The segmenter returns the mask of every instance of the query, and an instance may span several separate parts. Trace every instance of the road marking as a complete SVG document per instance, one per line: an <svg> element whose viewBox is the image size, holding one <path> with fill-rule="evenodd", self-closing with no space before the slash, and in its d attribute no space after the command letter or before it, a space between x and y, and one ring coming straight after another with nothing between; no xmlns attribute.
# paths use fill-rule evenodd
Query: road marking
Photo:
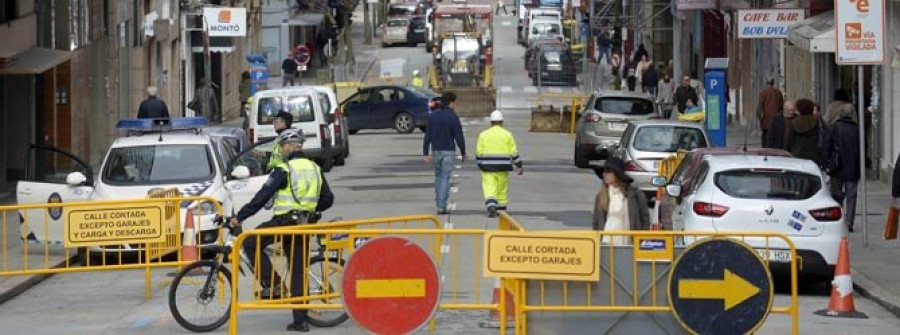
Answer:
<svg viewBox="0 0 900 335"><path fill-rule="evenodd" d="M452 202L448 205L448 206L450 210L456 210L456 204Z"/></svg>
<svg viewBox="0 0 900 335"><path fill-rule="evenodd" d="M459 190L459 188L455 186L454 186L450 188L451 193L457 193Z"/></svg>
<svg viewBox="0 0 900 335"><path fill-rule="evenodd" d="M358 280L356 283L356 298L393 298L410 297L412 298L425 296L425 279L419 278L417 279L384 279Z"/></svg>
<svg viewBox="0 0 900 335"><path fill-rule="evenodd" d="M525 92L530 93L537 93L537 88L533 86L525 86L524 89Z"/></svg>
<svg viewBox="0 0 900 335"><path fill-rule="evenodd" d="M562 93L562 89L559 87L550 87L549 90L552 93Z"/></svg>
<svg viewBox="0 0 900 335"><path fill-rule="evenodd" d="M512 87L508 86L501 86L501 92L507 93L511 93L513 91Z"/></svg>
<svg viewBox="0 0 900 335"><path fill-rule="evenodd" d="M508 21L502 21L501 24L503 26L511 26L512 24L512 22Z"/></svg>

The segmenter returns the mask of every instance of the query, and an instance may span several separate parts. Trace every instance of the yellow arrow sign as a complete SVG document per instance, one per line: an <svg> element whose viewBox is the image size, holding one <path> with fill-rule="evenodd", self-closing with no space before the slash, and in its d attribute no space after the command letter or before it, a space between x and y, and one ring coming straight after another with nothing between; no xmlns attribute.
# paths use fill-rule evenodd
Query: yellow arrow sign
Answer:
<svg viewBox="0 0 900 335"><path fill-rule="evenodd" d="M725 268L722 280L694 279L683 279L679 281L678 286L679 298L686 299L719 299L724 300L725 308L725 312L758 294L761 289Z"/></svg>

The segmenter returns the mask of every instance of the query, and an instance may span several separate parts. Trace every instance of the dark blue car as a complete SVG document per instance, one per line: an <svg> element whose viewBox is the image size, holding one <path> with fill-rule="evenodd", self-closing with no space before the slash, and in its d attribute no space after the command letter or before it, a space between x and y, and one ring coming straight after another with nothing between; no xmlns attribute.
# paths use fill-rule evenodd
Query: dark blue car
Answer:
<svg viewBox="0 0 900 335"><path fill-rule="evenodd" d="M348 121L350 134L354 134L362 129L381 129L392 128L401 133L410 133L417 127L424 131L429 112L429 103L439 95L429 90L411 86L375 86L361 89L341 104Z"/></svg>

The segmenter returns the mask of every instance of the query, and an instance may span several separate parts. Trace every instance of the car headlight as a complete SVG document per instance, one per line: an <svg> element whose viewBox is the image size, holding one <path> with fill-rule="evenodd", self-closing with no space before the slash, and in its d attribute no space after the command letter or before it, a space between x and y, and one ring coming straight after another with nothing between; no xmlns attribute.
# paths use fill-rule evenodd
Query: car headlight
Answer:
<svg viewBox="0 0 900 335"><path fill-rule="evenodd" d="M213 215L218 214L217 207L213 203L209 202L201 202L192 207L195 212L194 215Z"/></svg>

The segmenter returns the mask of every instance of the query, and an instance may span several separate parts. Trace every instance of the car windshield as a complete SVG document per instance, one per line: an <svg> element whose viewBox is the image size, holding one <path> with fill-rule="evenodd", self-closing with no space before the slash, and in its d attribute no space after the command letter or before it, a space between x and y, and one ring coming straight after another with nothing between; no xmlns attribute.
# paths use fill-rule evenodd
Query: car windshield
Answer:
<svg viewBox="0 0 900 335"><path fill-rule="evenodd" d="M553 23L535 23L532 28L532 34L541 35L560 35L560 28L559 24Z"/></svg>
<svg viewBox="0 0 900 335"><path fill-rule="evenodd" d="M388 21L388 27L406 27L408 26L408 22L406 20L398 19L396 20L392 20Z"/></svg>
<svg viewBox="0 0 900 335"><path fill-rule="evenodd" d="M628 115L646 115L654 112L654 106L651 100L636 98L614 97L597 99L594 105L594 109L602 113Z"/></svg>
<svg viewBox="0 0 900 335"><path fill-rule="evenodd" d="M113 148L109 153L102 176L106 183L118 185L132 185L187 183L199 182L213 179L214 169L211 156L206 145L198 144L188 144L184 145L156 145Z"/></svg>
<svg viewBox="0 0 900 335"><path fill-rule="evenodd" d="M675 152L678 150L689 150L708 146L701 130L697 128L675 126L661 125L659 126L645 126L639 128L634 138L633 146L637 151L660 152Z"/></svg>
<svg viewBox="0 0 900 335"><path fill-rule="evenodd" d="M442 52L442 57L447 60L467 59L472 58L477 56L479 46L477 39L467 38L448 38L443 41L441 50Z"/></svg>
<svg viewBox="0 0 900 335"><path fill-rule="evenodd" d="M410 15L414 13L415 9L415 7L409 6L391 6L388 11L387 15L389 16L400 15Z"/></svg>
<svg viewBox="0 0 900 335"><path fill-rule="evenodd" d="M293 122L309 122L315 120L312 101L309 95L296 95L288 97L286 103L279 97L269 97L261 98L259 103L257 116L259 125L267 125L272 124L277 114L280 110L287 110L293 117Z"/></svg>
<svg viewBox="0 0 900 335"><path fill-rule="evenodd" d="M736 198L751 199L771 199L800 200L809 199L821 189L821 182L818 176L807 173L774 169L736 169L716 173L714 179L716 187L728 195Z"/></svg>

